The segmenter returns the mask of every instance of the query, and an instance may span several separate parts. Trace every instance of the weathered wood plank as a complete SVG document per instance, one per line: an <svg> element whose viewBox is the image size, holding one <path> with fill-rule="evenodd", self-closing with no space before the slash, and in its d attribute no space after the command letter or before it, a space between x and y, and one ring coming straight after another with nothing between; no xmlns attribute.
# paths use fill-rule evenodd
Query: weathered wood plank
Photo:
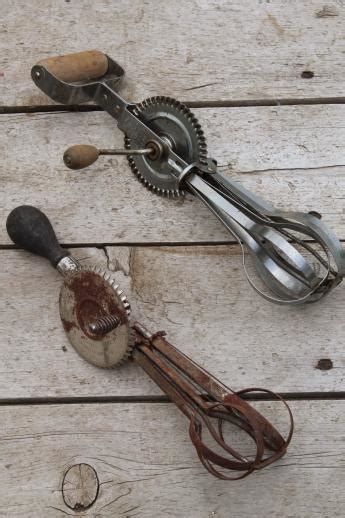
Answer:
<svg viewBox="0 0 345 518"><path fill-rule="evenodd" d="M313 98L323 96L343 96L345 73L343 65L343 29L345 14L344 7L339 1L334 4L335 16L318 16L324 4L318 0L285 2L281 0L271 3L258 0L237 0L230 3L225 0L203 0L162 2L157 8L157 2L100 0L85 5L77 2L55 2L51 0L16 1L15 9L11 0L2 0L1 78L2 90L1 105L22 105L47 104L47 98L37 90L30 78L30 67L40 59L60 54L96 48L107 53L126 68L127 77L122 94L135 102L151 95L169 95L187 101L212 101L240 99L285 98ZM308 79L300 76L304 70L314 72L314 77Z"/></svg>
<svg viewBox="0 0 345 518"><path fill-rule="evenodd" d="M344 356L343 351L345 290L341 285L323 302L301 308L286 308L268 303L255 294L245 279L237 246L206 246L202 247L108 247L106 256L103 250L78 248L72 252L85 264L94 262L106 268L107 264L132 303L133 315L154 331L165 329L171 341L234 389L250 386L261 386L279 391L335 391L344 389ZM0 302L1 369L0 384L0 398L125 395L160 394L159 390L139 367L130 363L114 371L104 371L89 365L76 354L64 335L58 313L58 295L61 278L44 260L21 251L4 251L0 252L1 263L0 276L1 295ZM318 369L318 360L327 358L331 361L328 371Z"/></svg>
<svg viewBox="0 0 345 518"><path fill-rule="evenodd" d="M244 517L251 516L255 507L255 517L343 517L345 475L343 429L344 401L312 402L300 402L290 404L296 420L295 436L286 456L274 466L238 483L217 480L204 471L188 438L187 421L172 404L124 404L5 407L0 408L1 423L0 446L1 465L0 514L4 516L46 517L75 516L177 517L186 516L193 518L205 517L228 518L231 509L231 516ZM92 507L81 514L72 510L64 504L61 492L63 477L70 467L80 463L90 464L97 473L100 485L98 497ZM260 403L257 407L283 429L286 422L283 409L276 403ZM237 433L232 434L232 444L238 445L240 440Z"/></svg>
<svg viewBox="0 0 345 518"><path fill-rule="evenodd" d="M4 200L0 207L0 218L3 222L11 209L22 203L36 204L45 210L55 223L58 231L64 242L102 243L211 241L230 239L229 234L199 201L191 198L177 201L164 199L150 193L136 180L124 158L103 157L91 167L83 171L69 171L62 162L63 151L73 143L93 143L101 147L122 146L123 136L109 115L102 113L81 114L76 113L64 114L1 115L3 137L0 141L0 151L3 159L0 165L0 178ZM344 106L327 105L322 107L315 106L202 109L194 110L206 131L210 154L218 159L221 171L240 181L248 188L283 208L291 209L318 210L341 238L345 238L344 194L345 188L345 151ZM3 224L0 228L0 244L10 243Z"/></svg>

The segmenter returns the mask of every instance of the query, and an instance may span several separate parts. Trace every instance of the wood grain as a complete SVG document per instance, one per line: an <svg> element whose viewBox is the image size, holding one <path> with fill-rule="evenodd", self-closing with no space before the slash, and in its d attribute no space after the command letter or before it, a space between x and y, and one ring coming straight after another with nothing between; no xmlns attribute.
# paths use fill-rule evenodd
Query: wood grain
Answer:
<svg viewBox="0 0 345 518"><path fill-rule="evenodd" d="M85 463L79 463L71 466L67 471L64 476L62 484L62 493L64 502L67 507L73 510L81 512L92 506L98 496L99 490L99 482L97 474L93 467Z"/></svg>
<svg viewBox="0 0 345 518"><path fill-rule="evenodd" d="M188 197L184 200L167 200L150 193L134 177L124 157L102 157L91 167L82 171L71 171L63 164L62 154L71 144L86 143L102 147L123 146L123 136L110 116L104 113L40 114L2 115L0 150L3 159L0 165L0 179L4 200L0 207L0 218L3 222L12 208L23 203L35 204L51 217L63 242L75 243L200 242L231 239L230 235L198 200ZM345 238L344 192L345 188L345 151L344 106L329 105L321 107L316 106L198 109L194 111L206 132L210 155L217 158L220 170L253 191L263 196L281 208L319 211L341 238ZM10 244L4 225L0 225L0 244Z"/></svg>
<svg viewBox="0 0 345 518"><path fill-rule="evenodd" d="M152 95L169 95L185 101L215 101L279 98L306 98L343 96L345 73L343 65L343 31L345 12L342 2L336 2L336 16L318 16L324 4L318 0L265 2L260 0L212 0L164 1L158 5L156 1L97 0L83 5L78 2L55 2L51 0L18 1L14 10L11 0L2 0L1 105L27 105L46 104L50 101L35 87L30 78L30 69L39 59L96 48L108 54L120 63L126 70L126 81L122 92L129 100L136 101ZM313 72L313 78L300 77L304 71Z"/></svg>
<svg viewBox="0 0 345 518"><path fill-rule="evenodd" d="M343 349L344 325L343 312L345 292L342 284L323 302L301 308L287 308L268 303L255 294L245 279L238 248L234 246L188 246L184 247L107 247L105 252L99 249L79 248L72 251L84 264L96 263L104 268L108 267L131 301L133 317L141 321L153 331L166 329L169 340L234 389L250 386L261 386L278 391L343 391L345 367ZM62 278L44 260L21 251L3 251L1 253L0 285L2 290L0 301L1 370L0 383L0 398L115 396L160 394L159 390L139 367L130 363L112 371L98 369L88 364L78 356L68 342L61 325L58 312L58 296ZM323 371L317 367L321 359L330 359L334 367Z"/></svg>
<svg viewBox="0 0 345 518"><path fill-rule="evenodd" d="M257 473L243 481L235 483L217 480L204 470L188 437L187 420L172 404L51 405L47 406L1 407L0 457L1 461L0 514L4 516L23 516L30 518L73 516L111 517L118 516L149 518L153 517L228 518L231 509L231 516L242 518L252 515L254 507L256 517L340 517L345 503L343 487L345 478L343 429L344 401L292 402L296 425L295 435L286 456L272 467ZM96 470L100 484L98 499L92 507L81 514L65 506L61 492L62 481L67 469L78 463L87 463ZM275 403L259 403L258 407L284 431L286 424L286 416L281 406ZM232 445L239 445L240 438L237 433L232 433Z"/></svg>
<svg viewBox="0 0 345 518"><path fill-rule="evenodd" d="M235 485L215 479L204 471L188 438L188 422L172 404L153 403L63 404L32 405L32 398L49 399L134 396L143 397L162 393L133 361L113 371L100 370L81 360L67 340L58 317L58 294L62 279L45 261L19 250L3 250L10 243L4 224L9 211L21 203L34 204L48 213L62 242L89 246L71 250L82 264L96 263L110 270L130 298L133 315L154 331L166 329L169 340L234 389L255 385L287 392L344 391L344 286L340 286L323 302L297 309L274 306L260 299L245 282L238 247L211 244L231 237L196 199L166 200L149 193L134 179L125 159L106 157L84 172L71 172L62 164L63 151L72 144L87 143L103 147L122 146L123 136L107 113L45 113L44 106L53 102L34 86L29 71L38 60L97 47L119 62L127 70L120 93L131 102L155 95L168 95L186 102L217 106L274 103L278 106L195 109L205 130L211 155L217 158L220 170L284 209L318 210L341 238L345 240L345 137L343 104L308 106L299 103L329 101L343 102L345 77L343 39L345 6L339 1L326 5L318 0L297 1L223 0L154 1L98 0L84 2L43 0L2 1L0 29L0 119L1 123L0 295L0 457L1 461L0 516L34 518L71 516L165 518L293 517L310 518L343 516L345 477L343 423L345 400L296 401L291 404L297 427L287 456L273 467ZM283 429L287 419L280 404L262 401L254 404ZM34 114L6 114L11 106L42 106L42 112ZM20 397L26 405L8 405ZM297 106L279 106L279 99ZM236 446L240 439L237 433L231 434ZM189 246L152 246L176 243ZM201 241L209 246L192 246Z"/></svg>

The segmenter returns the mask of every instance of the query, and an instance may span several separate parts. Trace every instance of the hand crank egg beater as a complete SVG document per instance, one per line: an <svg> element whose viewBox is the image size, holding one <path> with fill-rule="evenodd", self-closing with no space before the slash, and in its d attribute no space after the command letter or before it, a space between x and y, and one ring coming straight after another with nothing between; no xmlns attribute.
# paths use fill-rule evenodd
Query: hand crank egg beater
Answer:
<svg viewBox="0 0 345 518"><path fill-rule="evenodd" d="M136 104L126 102L115 89L124 73L123 69L109 57L98 51L88 51L79 53L42 60L32 68L32 77L37 86L55 101L65 104L77 104L93 100L116 119L119 128L125 135L125 149L99 149L88 145L73 146L65 152L64 159L67 166L73 169L79 169L91 165L100 155L123 154L127 155L130 167L142 184L156 194L171 197L183 196L185 192L191 193L201 200L239 242L243 255L243 265L248 279L253 288L269 301L284 304L298 304L317 301L323 297L342 281L345 271L345 253L336 237L321 220L321 216L316 212L283 212L247 190L242 186L218 172L215 160L208 158L206 140L201 127L193 113L183 104L176 100L162 96L152 97ZM264 292L248 275L245 263L244 245L253 258L257 273L268 290Z"/></svg>
<svg viewBox="0 0 345 518"><path fill-rule="evenodd" d="M252 388L234 392L166 340L164 332L152 333L141 324L131 319L130 305L125 295L108 272L97 267L83 267L68 251L60 246L50 222L43 212L34 207L24 205L14 209L7 218L7 231L13 242L25 250L47 258L63 277L59 300L60 317L69 341L82 358L97 367L114 368L130 358L139 364L185 415L189 420L189 435L201 462L210 473L221 479L237 479L242 478L273 463L285 454L293 433L293 419L289 407L281 397L265 389ZM267 419L246 401L242 397L252 392L263 392L283 402L287 408L290 420L290 429L286 440ZM230 445L224 426L229 423L236 426L248 435L254 444L253 455L245 455ZM237 472L233 475L228 475L229 470Z"/></svg>

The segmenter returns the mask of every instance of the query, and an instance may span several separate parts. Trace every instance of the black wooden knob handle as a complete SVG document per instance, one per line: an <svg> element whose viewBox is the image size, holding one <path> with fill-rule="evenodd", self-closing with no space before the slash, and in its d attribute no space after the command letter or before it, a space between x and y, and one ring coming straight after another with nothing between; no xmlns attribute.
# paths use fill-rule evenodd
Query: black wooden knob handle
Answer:
<svg viewBox="0 0 345 518"><path fill-rule="evenodd" d="M51 262L54 268L62 258L69 255L69 251L62 248L58 242L53 228L49 220L45 214L38 209L34 207L26 205L22 205L12 210L7 219L6 226L8 234L14 243L20 247L28 251L46 258Z"/></svg>

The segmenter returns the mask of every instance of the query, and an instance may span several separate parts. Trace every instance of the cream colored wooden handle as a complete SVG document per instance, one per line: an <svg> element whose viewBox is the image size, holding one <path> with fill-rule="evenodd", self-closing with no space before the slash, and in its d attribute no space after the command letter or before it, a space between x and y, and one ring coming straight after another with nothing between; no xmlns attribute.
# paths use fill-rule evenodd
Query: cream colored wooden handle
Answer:
<svg viewBox="0 0 345 518"><path fill-rule="evenodd" d="M74 145L66 150L63 156L64 164L71 169L81 169L89 166L97 160L99 155L99 150L95 147L91 145Z"/></svg>
<svg viewBox="0 0 345 518"><path fill-rule="evenodd" d="M47 58L38 62L37 65L42 66L59 79L66 82L85 81L99 78L106 74L108 67L108 60L106 55L97 50L91 50L82 52Z"/></svg>

